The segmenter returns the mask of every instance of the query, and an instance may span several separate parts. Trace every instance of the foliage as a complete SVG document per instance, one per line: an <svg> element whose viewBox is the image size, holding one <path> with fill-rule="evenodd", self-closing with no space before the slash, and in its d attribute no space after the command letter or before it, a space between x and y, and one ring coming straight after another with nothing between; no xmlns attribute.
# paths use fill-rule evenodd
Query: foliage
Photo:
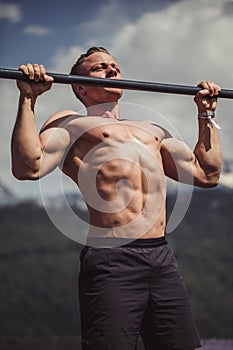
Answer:
<svg viewBox="0 0 233 350"><path fill-rule="evenodd" d="M233 288L232 261L233 263L232 252L233 243L232 228L232 220L231 220L233 201L233 191L220 188L221 189L196 190L193 195L191 204L185 218L177 229L167 237L174 250L188 290L190 297L194 314L202 337L233 337L233 316L232 312L233 306L233 297L232 292Z"/></svg>
<svg viewBox="0 0 233 350"><path fill-rule="evenodd" d="M80 326L78 300L78 277L80 245L68 239L53 226L44 210L32 203L26 203L11 207L4 207L0 209L0 230L1 234L0 257L0 338L15 337L78 337L80 333ZM232 291L232 251L233 241L231 223L233 200L233 192L220 188L212 190L195 190L190 207L184 219L177 229L166 237L174 250L188 290L195 317L202 337L233 337L232 325L233 321L232 308L233 304ZM167 201L168 212L171 212L176 195L169 195Z"/></svg>

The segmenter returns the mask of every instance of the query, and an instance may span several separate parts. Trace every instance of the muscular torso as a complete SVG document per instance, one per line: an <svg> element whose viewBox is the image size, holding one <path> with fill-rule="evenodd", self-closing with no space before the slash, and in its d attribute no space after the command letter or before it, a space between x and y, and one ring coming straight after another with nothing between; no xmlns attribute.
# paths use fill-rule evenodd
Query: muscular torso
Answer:
<svg viewBox="0 0 233 350"><path fill-rule="evenodd" d="M141 238L158 237L164 235L165 219L165 192L164 175L160 151L160 145L164 135L163 129L146 122L137 122L99 117L78 117L69 122L68 128L73 138L72 145L67 154L62 168L63 172L75 181L83 195L88 207L90 220L89 236L108 236L132 238Z"/></svg>

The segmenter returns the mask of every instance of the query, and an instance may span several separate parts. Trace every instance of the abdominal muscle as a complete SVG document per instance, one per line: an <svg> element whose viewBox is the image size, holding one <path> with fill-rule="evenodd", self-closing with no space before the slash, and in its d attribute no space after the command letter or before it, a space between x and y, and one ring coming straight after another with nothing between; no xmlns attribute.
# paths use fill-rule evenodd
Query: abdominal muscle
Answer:
<svg viewBox="0 0 233 350"><path fill-rule="evenodd" d="M144 145L136 143L134 139L111 139L100 143L93 147L82 160L79 166L78 185L83 195L88 207L90 222L89 236L132 238L145 238L160 237L164 235L165 221L165 190L164 177L159 152L157 157L153 154L149 148Z"/></svg>

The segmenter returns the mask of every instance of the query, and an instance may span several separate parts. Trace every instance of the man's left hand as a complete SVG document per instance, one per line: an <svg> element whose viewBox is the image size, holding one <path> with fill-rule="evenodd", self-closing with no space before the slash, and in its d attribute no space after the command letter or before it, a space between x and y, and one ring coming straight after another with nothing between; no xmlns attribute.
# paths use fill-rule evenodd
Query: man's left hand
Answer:
<svg viewBox="0 0 233 350"><path fill-rule="evenodd" d="M220 86L211 81L203 81L198 84L198 86L202 88L195 96L194 100L197 105L198 109L198 113L202 113L206 111L210 111L214 112L217 106L217 96L221 90Z"/></svg>

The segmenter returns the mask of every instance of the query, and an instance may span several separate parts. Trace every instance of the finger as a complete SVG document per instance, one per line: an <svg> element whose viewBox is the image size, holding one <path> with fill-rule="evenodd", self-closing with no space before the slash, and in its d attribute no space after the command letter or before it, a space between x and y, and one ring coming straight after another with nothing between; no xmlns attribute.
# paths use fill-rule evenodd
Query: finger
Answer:
<svg viewBox="0 0 233 350"><path fill-rule="evenodd" d="M197 86L203 89L208 89L208 85L207 81L201 81Z"/></svg>
<svg viewBox="0 0 233 350"><path fill-rule="evenodd" d="M41 80L41 73L40 66L37 64L33 64L34 76L34 80L37 82Z"/></svg>
<svg viewBox="0 0 233 350"><path fill-rule="evenodd" d="M195 97L195 99L201 99L206 96L210 95L209 93L209 89L205 88L205 89L203 88L202 90L198 91L198 92Z"/></svg>
<svg viewBox="0 0 233 350"><path fill-rule="evenodd" d="M26 66L28 71L28 76L30 80L34 80L34 69L32 64L30 63L29 62Z"/></svg>
<svg viewBox="0 0 233 350"><path fill-rule="evenodd" d="M214 85L214 95L218 95L221 90L221 87L219 85L215 84Z"/></svg>
<svg viewBox="0 0 233 350"><path fill-rule="evenodd" d="M203 89L203 90L207 90L209 91L209 95L211 96L218 95L221 90L220 86L211 81L203 81L197 85ZM206 91L203 93L206 94Z"/></svg>
<svg viewBox="0 0 233 350"><path fill-rule="evenodd" d="M28 75L28 70L26 66L24 65L20 65L18 69L19 70L20 70L26 75Z"/></svg>
<svg viewBox="0 0 233 350"><path fill-rule="evenodd" d="M44 76L44 81L49 82L53 82L54 80L54 78L53 77L46 74Z"/></svg>
<svg viewBox="0 0 233 350"><path fill-rule="evenodd" d="M209 82L210 92L210 96L217 96L221 90L220 86L219 86L216 84L212 82Z"/></svg>
<svg viewBox="0 0 233 350"><path fill-rule="evenodd" d="M40 73L40 80L42 80L43 81L46 74L46 72L45 67L41 64L39 65Z"/></svg>
<svg viewBox="0 0 233 350"><path fill-rule="evenodd" d="M54 80L54 78L46 74L46 70L44 66L43 65L39 65L40 69L41 76L41 80L43 80L47 82L53 82Z"/></svg>
<svg viewBox="0 0 233 350"><path fill-rule="evenodd" d="M211 97L213 94L213 85L211 81L203 81L197 85L203 89L200 91L201 95L205 95L204 96L209 94Z"/></svg>
<svg viewBox="0 0 233 350"><path fill-rule="evenodd" d="M218 94L220 90L220 87L218 85L211 81L207 81L207 83L209 87L210 96L214 96Z"/></svg>

